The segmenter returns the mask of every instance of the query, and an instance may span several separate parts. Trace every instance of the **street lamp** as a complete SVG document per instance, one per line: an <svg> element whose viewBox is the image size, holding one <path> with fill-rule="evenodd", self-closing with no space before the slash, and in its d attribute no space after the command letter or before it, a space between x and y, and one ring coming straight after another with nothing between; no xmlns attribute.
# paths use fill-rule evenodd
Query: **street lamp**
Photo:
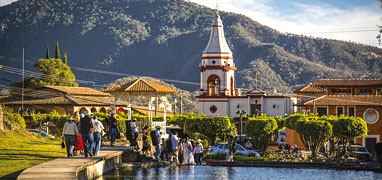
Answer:
<svg viewBox="0 0 382 180"><path fill-rule="evenodd" d="M246 114L246 112L242 110L239 110L235 113L238 114L240 117L240 142L242 142L243 127L242 120L242 116Z"/></svg>

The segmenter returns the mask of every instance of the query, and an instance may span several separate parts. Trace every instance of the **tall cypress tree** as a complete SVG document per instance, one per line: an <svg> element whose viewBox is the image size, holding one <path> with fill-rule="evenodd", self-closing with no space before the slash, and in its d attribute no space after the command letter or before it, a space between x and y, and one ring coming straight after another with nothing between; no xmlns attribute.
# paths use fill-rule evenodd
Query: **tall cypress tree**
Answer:
<svg viewBox="0 0 382 180"><path fill-rule="evenodd" d="M56 59L62 59L60 57L60 53L59 49L58 40L56 44L55 58Z"/></svg>
<svg viewBox="0 0 382 180"><path fill-rule="evenodd" d="M66 65L67 65L67 54L65 52L64 57L63 63Z"/></svg>
<svg viewBox="0 0 382 180"><path fill-rule="evenodd" d="M50 55L49 48L47 45L46 54L46 59L50 59Z"/></svg>

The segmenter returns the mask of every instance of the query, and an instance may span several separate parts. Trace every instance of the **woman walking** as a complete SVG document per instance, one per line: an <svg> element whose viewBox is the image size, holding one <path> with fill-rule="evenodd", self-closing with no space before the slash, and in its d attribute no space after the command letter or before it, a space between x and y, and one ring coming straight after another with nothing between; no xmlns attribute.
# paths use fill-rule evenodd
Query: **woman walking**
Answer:
<svg viewBox="0 0 382 180"><path fill-rule="evenodd" d="M183 155L184 161L183 159L183 164L194 164L194 158L192 154L193 150L192 144L191 143L188 137L186 137L184 142L183 143Z"/></svg>

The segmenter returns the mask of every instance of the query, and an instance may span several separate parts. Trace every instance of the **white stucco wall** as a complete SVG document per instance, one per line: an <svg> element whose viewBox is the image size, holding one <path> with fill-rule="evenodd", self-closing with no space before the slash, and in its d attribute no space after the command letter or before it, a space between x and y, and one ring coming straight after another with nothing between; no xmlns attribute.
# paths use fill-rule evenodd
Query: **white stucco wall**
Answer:
<svg viewBox="0 0 382 180"><path fill-rule="evenodd" d="M210 117L221 116L228 116L227 111L228 106L228 102L222 102L221 103L222 99L216 101L218 102L204 102L204 101L199 99L198 106L199 104L199 113L201 113L205 114L205 115ZM210 110L210 108L213 104L214 105L217 107L217 111L214 113L213 114ZM227 100L226 98L225 100Z"/></svg>

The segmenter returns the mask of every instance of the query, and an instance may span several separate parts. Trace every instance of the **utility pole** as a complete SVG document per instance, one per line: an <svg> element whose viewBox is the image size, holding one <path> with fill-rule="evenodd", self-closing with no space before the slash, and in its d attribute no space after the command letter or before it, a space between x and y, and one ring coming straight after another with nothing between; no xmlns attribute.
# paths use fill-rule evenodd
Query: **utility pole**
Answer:
<svg viewBox="0 0 382 180"><path fill-rule="evenodd" d="M21 110L23 114L24 108L24 73L25 75L24 71L25 73L24 68L24 49L23 47L22 54L22 95L21 93L22 99L22 106Z"/></svg>
<svg viewBox="0 0 382 180"><path fill-rule="evenodd" d="M256 74L256 89L258 89L258 80L257 71Z"/></svg>

